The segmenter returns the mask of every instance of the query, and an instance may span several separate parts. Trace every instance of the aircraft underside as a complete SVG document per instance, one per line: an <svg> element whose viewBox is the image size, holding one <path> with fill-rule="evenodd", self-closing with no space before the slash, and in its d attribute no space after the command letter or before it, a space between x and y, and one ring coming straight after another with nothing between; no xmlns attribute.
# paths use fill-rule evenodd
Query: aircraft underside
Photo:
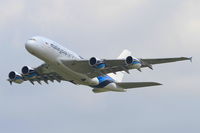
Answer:
<svg viewBox="0 0 200 133"><path fill-rule="evenodd" d="M125 73L131 74L129 71L134 69L142 72L142 68L149 68L153 70L153 65L158 64L167 63L186 60L192 60L192 58L185 57L169 58L146 59L140 58L136 58L132 56L130 51L124 50L117 59L99 59L95 57L91 57L90 59L85 59L73 52L53 41L49 39L42 37L36 36L38 37L33 37L26 42L25 46L28 52L45 62L41 65L35 68L27 66L22 67L21 73L11 71L8 76L8 81L12 84L13 82L19 84L23 83L24 81L28 81L33 84L37 83L42 84L41 80L46 83L57 81L59 82L64 81L68 81L74 84L86 85L93 88L93 92L97 93L111 91L121 92L125 92L126 89L161 85L160 83L154 82L122 82L124 74Z"/></svg>

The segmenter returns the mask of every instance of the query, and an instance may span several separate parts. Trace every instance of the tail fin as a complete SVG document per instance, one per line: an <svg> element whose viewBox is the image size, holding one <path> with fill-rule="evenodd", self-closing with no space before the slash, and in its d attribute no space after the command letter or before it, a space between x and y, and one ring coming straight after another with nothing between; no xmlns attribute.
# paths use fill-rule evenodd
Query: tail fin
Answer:
<svg viewBox="0 0 200 133"><path fill-rule="evenodd" d="M120 82L123 80L124 72L123 71L121 72L116 72L116 74L110 73L111 74L107 74L115 80L115 81ZM117 59L125 59L126 57L131 55L131 52L128 50L127 49L123 50L123 51Z"/></svg>

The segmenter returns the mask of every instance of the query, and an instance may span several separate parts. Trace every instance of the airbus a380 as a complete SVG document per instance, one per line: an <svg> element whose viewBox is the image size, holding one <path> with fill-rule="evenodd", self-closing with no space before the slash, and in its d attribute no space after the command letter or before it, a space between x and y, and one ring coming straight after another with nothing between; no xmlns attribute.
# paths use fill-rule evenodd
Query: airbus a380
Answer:
<svg viewBox="0 0 200 133"><path fill-rule="evenodd" d="M13 82L20 84L25 81L29 81L33 84L37 81L40 85L42 80L43 81L48 84L48 81L57 81L59 82L64 81L68 81L74 84L80 85L84 85L89 86L93 88L93 92L97 93L110 91L123 92L130 88L144 87L161 85L160 83L152 82L122 82L123 77L125 72L129 74L129 70L134 69L141 71L141 68L147 67L153 70L152 65L157 64L173 62L187 60L192 60L192 58L183 57L173 58L144 59L140 58L136 58L131 56L131 52L127 50L123 50L123 51L117 59L100 59L93 57L89 59L85 59L75 53L53 41L49 39L40 36L36 36L31 38L25 43L25 47L31 54L44 61L45 63L35 68L27 66L22 67L21 74L14 71L11 71L8 76L9 77L8 81L12 84Z"/></svg>

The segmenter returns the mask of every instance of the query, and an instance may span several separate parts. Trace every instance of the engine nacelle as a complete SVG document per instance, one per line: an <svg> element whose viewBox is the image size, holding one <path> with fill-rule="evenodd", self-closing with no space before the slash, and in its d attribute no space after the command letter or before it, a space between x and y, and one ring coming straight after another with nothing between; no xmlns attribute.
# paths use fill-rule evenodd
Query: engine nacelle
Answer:
<svg viewBox="0 0 200 133"><path fill-rule="evenodd" d="M33 73L34 71L34 69L28 66L24 66L21 70L22 73L25 74Z"/></svg>
<svg viewBox="0 0 200 133"><path fill-rule="evenodd" d="M139 61L140 60L131 56L128 56L125 61L125 63L131 67L133 69L139 69L141 66L141 62Z"/></svg>
<svg viewBox="0 0 200 133"><path fill-rule="evenodd" d="M37 75L38 77L38 75L33 68L32 68L28 66L24 66L21 71L22 71L22 72L26 78L35 78Z"/></svg>
<svg viewBox="0 0 200 133"><path fill-rule="evenodd" d="M89 65L94 67L98 69L104 69L106 66L106 64L102 61L94 57L92 57L91 59L90 57L89 64Z"/></svg>
<svg viewBox="0 0 200 133"><path fill-rule="evenodd" d="M23 82L24 81L22 76L20 76L22 75L14 71L11 71L8 76L11 81L16 83L20 83L19 84Z"/></svg>

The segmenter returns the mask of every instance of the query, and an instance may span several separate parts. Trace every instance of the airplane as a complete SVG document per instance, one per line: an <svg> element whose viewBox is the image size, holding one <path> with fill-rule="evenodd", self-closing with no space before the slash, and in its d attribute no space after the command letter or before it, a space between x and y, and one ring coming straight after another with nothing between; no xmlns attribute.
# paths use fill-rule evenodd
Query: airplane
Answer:
<svg viewBox="0 0 200 133"><path fill-rule="evenodd" d="M48 84L48 81L54 82L55 81L61 82L62 81L68 81L76 85L85 85L91 87L93 92L96 93L112 91L119 92L124 92L128 89L142 87L154 86L163 85L156 82L122 82L123 77L125 73L130 74L129 70L134 69L141 71L141 68L147 67L153 70L152 65L157 64L188 60L192 61L192 57L164 58L150 59L136 58L132 56L130 51L125 49L119 56L117 59L99 59L95 57L91 57L90 59L85 59L81 56L70 50L62 46L56 42L41 36L34 36L25 42L25 47L28 52L45 62L39 66L34 68L27 66L22 67L20 74L15 71L11 71L8 75L9 78L7 80L10 82L11 86L13 82L19 84L25 81L29 81L34 85L35 82L41 84L41 80L42 81Z"/></svg>

